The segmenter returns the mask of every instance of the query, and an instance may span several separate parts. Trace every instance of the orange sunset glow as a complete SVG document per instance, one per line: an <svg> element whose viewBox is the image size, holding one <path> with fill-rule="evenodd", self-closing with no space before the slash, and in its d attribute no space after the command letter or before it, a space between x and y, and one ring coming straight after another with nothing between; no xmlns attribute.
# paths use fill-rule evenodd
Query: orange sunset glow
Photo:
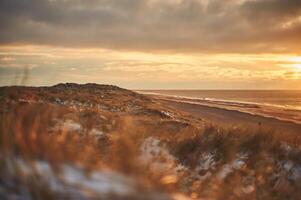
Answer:
<svg viewBox="0 0 301 200"><path fill-rule="evenodd" d="M0 0L0 200L301 200L301 0Z"/></svg>
<svg viewBox="0 0 301 200"><path fill-rule="evenodd" d="M16 77L20 76L27 67L30 78L24 84L31 85L50 85L60 82L87 82L87 78L93 82L115 84L134 89L268 89L300 89L300 68L301 64L300 31L301 20L300 1L296 0L231 0L227 1L207 0L170 0L166 1L146 0L113 1L99 0L77 0L73 1L53 0L41 0L12 1L4 0L0 3L1 14L0 51L0 85L19 84L20 80Z"/></svg>

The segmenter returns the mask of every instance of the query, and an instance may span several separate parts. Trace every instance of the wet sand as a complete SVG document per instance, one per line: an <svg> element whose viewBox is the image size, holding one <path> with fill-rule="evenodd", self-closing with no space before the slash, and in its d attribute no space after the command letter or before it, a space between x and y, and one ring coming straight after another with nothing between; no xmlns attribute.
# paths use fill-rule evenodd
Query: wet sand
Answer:
<svg viewBox="0 0 301 200"><path fill-rule="evenodd" d="M202 118L204 120L215 125L219 125L225 127L237 127L262 129L287 133L301 133L301 124L296 123L289 121L281 120L271 117L262 116L260 115L247 113L235 110L230 110L223 108L214 107L205 105L195 104L177 101L162 97L162 96L158 97L158 96L154 98L156 98L163 104L167 106L172 107L183 112L185 112L194 117Z"/></svg>

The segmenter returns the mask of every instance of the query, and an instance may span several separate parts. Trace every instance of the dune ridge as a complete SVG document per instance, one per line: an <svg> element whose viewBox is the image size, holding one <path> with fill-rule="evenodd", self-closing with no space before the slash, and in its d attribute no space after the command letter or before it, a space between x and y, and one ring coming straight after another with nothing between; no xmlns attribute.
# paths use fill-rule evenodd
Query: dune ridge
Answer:
<svg viewBox="0 0 301 200"><path fill-rule="evenodd" d="M177 200L192 199L210 200L231 199L296 199L300 198L301 166L301 136L296 132L271 131L258 126L256 116L242 118L241 114L231 118L233 111L219 113L205 106L195 105L155 98L128 90L113 86L93 84L77 84L70 83L47 87L0 87L0 129L1 133L0 148L1 163L0 168L0 197L4 199L134 199L173 199ZM248 126L247 120L253 121L257 126ZM223 124L224 118L229 118ZM232 125L227 121L233 120ZM282 124L285 130L289 130ZM208 117L211 112L212 118Z"/></svg>

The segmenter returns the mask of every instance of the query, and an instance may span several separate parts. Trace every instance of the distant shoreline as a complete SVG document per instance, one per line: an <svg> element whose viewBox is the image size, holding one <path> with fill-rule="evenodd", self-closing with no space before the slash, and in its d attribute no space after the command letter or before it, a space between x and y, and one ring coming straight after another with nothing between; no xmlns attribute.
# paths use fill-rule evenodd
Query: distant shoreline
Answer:
<svg viewBox="0 0 301 200"><path fill-rule="evenodd" d="M276 115L280 113L275 113L275 116L271 115L265 115L262 113L252 113L247 110L241 109L235 109L238 107L221 106L213 103L211 104L205 100L202 102L201 100L195 101L186 101L179 97L172 97L167 95L155 94L145 94L160 101L163 104L174 108L187 113L191 116L201 118L210 123L228 127L233 127L256 128L274 131L296 133L300 133L301 127L301 121L286 119ZM260 111L260 107L255 109ZM273 110L268 111L272 112Z"/></svg>
<svg viewBox="0 0 301 200"><path fill-rule="evenodd" d="M254 115L258 115L267 118L274 118L278 120L292 122L301 125L301 110L297 108L285 106L276 105L265 103L264 104L258 103L241 101L229 100L218 99L212 98L207 98L191 97L175 95L166 94L150 92L146 92L140 91L140 93L159 99L169 100L179 102L181 103L194 104L205 106L233 111L238 111L249 114Z"/></svg>

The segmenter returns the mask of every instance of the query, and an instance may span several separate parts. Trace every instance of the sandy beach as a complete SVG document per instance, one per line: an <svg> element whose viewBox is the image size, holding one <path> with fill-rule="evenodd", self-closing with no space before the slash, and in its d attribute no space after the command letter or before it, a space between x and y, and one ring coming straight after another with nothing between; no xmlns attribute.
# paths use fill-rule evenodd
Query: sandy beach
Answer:
<svg viewBox="0 0 301 200"><path fill-rule="evenodd" d="M253 129L263 129L267 131L274 131L288 133L300 133L301 127L301 121L295 119L289 115L285 115L274 110L270 109L260 110L260 107L255 107L256 112L250 112L250 110L255 111L251 104L244 107L240 105L238 106L230 106L218 104L215 102L197 100L190 100L184 99L180 97L173 97L161 95L156 95L152 94L151 96L159 100L164 104L182 112L185 112L194 117L201 118L206 121L215 125L226 127L241 127Z"/></svg>

